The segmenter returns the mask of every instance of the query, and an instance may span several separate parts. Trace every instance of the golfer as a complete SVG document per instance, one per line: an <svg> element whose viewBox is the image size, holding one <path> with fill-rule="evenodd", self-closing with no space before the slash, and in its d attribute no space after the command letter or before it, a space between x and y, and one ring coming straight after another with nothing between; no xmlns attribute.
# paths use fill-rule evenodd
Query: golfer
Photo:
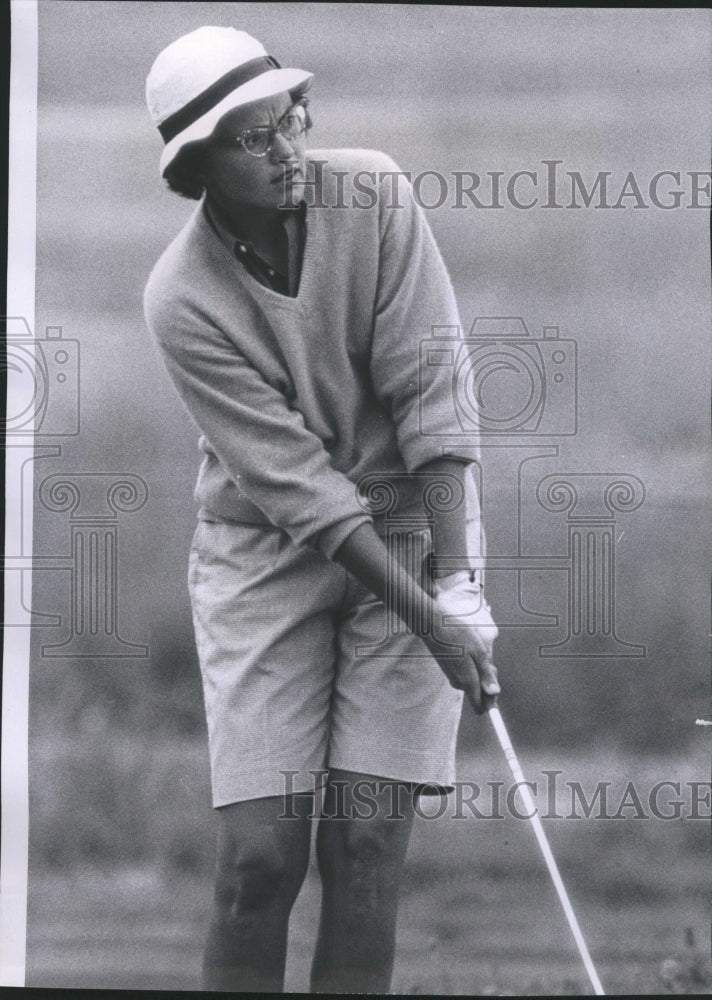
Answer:
<svg viewBox="0 0 712 1000"><path fill-rule="evenodd" d="M281 66L250 34L227 27L202 27L175 41L158 56L147 79L147 104L164 142L159 171L172 190L199 203L155 267L145 292L145 315L177 390L201 432L202 459L195 494L200 511L190 556L189 585L207 715L213 800L219 819L215 896L203 967L205 989L283 991L289 914L307 871L313 815L323 906L310 985L314 992L389 992L393 962L398 888L418 794L445 794L454 779L454 751L464 692L479 712L499 693L491 646L497 631L482 595L479 508L473 472L477 443L458 424L453 398L453 364L420 363L420 345L437 328L460 323L450 281L422 211L395 163L380 151L341 149L308 151L310 72ZM426 504L427 486L440 483L459 502Z"/></svg>

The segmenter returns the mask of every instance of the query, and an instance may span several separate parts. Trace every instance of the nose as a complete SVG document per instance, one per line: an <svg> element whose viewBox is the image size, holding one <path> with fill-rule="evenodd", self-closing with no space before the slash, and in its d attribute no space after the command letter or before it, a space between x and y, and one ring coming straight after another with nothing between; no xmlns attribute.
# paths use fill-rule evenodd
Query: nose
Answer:
<svg viewBox="0 0 712 1000"><path fill-rule="evenodd" d="M294 155L294 147L281 133L276 132L270 153L270 159L275 163L283 162L293 159Z"/></svg>

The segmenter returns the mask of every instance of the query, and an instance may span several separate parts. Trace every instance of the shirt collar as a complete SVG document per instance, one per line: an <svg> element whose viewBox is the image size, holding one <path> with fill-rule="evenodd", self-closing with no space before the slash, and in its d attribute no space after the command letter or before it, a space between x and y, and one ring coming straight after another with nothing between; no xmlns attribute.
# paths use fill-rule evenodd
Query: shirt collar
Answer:
<svg viewBox="0 0 712 1000"><path fill-rule="evenodd" d="M207 220L218 237L233 256L239 243L248 247L252 253L256 253L253 244L233 232L226 224L219 212L214 207L210 208L205 197L203 203L203 209ZM298 212L300 218L304 218L306 204L303 199L294 211ZM292 210L284 210L285 221Z"/></svg>

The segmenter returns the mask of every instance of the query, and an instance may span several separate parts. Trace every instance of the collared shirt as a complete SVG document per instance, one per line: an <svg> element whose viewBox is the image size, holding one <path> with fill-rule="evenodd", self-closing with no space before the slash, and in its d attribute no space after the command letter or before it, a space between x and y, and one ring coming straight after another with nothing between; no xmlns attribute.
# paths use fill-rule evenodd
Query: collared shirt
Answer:
<svg viewBox="0 0 712 1000"><path fill-rule="evenodd" d="M206 201L205 206L206 216L222 241L252 276L263 285L285 296L295 297L298 293L303 253L306 236L306 205L303 200L295 210L283 211L282 225L286 233L288 250L287 268L286 273L283 265L279 266L260 255L255 248L253 243L238 236L227 228L214 209L210 210Z"/></svg>

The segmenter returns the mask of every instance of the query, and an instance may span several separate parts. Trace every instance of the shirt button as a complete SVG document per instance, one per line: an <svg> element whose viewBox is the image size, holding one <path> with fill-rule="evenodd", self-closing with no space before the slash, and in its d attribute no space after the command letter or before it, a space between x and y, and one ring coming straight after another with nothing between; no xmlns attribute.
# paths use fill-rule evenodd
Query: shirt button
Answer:
<svg viewBox="0 0 712 1000"><path fill-rule="evenodd" d="M268 271L268 275L271 277L273 277L275 273L275 272L273 269L269 268Z"/></svg>
<svg viewBox="0 0 712 1000"><path fill-rule="evenodd" d="M246 251L246 247L247 246L240 244L238 248L241 253L245 253Z"/></svg>

